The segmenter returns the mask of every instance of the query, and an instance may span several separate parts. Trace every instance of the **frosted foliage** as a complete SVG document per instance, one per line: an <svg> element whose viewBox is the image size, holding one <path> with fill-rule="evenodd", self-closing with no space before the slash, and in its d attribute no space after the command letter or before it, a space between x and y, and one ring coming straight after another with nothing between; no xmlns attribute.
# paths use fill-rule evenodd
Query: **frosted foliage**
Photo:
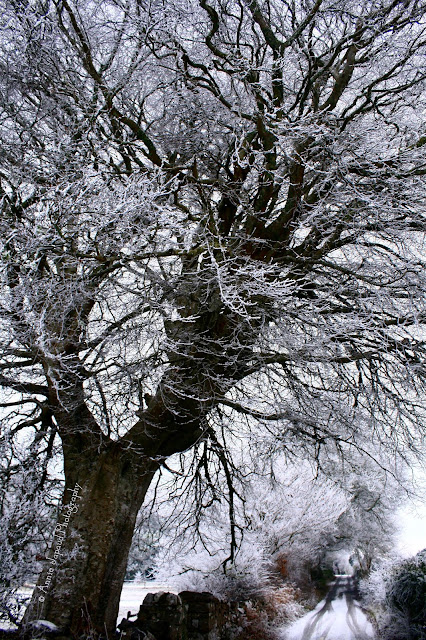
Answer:
<svg viewBox="0 0 426 640"><path fill-rule="evenodd" d="M1 32L7 61L0 75L5 101L1 104L4 145L1 195L5 213L1 232L3 299L4 358L12 357L11 376L3 375L4 386L48 383L67 412L77 397L86 403L104 437L121 438L148 406L146 398L157 394L176 411L175 394L215 406L246 379L259 407L266 394L257 374L279 376L284 400L275 415L314 421L325 438L334 438L341 424L367 424L388 445L398 440L413 449L422 447L416 436L424 412L417 395L422 382L425 187L423 178L424 20L422 4L354 3L350 8L338 2L280 4L183 2L166 3L83 2L78 5L28 5L26 13L4 0ZM204 376L182 375L167 369L185 361L182 371L195 366ZM238 411L257 411L239 401L232 407Z"/></svg>
<svg viewBox="0 0 426 640"><path fill-rule="evenodd" d="M101 629L117 603L134 522L151 479L173 465L172 513L180 495L195 537L203 533L203 512L217 509L218 526L213 559L224 535L224 511L231 526L230 564L236 560L241 526L254 538L242 511L252 509L260 544L257 565L282 541L310 557L320 553L314 538L325 537L328 545L349 526L354 531L360 564L367 565L373 555L358 513L380 504L378 521L386 520L385 477L403 479L405 465L423 457L425 441L425 327L426 3L420 0L293 0L169 0L33 0L26 2L0 0L0 361L1 411L12 435L7 444L12 467L16 462L16 444L27 438L27 461L38 471L37 484L56 480L51 468L64 468L66 488L85 483L80 525L89 564L98 568L99 576L86 572L79 559L46 607L56 611L51 622L77 620L84 600L92 602ZM283 455L290 467L280 480L279 500L293 508L279 525L268 492L269 467ZM266 523L277 533L275 541L250 500L253 475L261 474ZM357 491L352 471L360 478L364 462L376 465L378 481ZM292 475L299 459L323 479L319 488ZM105 558L114 558L113 567L102 567ZM370 525L375 541L381 526ZM100 526L108 512L108 533ZM298 530L297 517L307 525Z"/></svg>
<svg viewBox="0 0 426 640"><path fill-rule="evenodd" d="M384 638L392 637L401 640L408 638L415 640L424 640L425 636L426 602L425 598L426 592L426 552L425 549L412 558L404 560L396 557L383 561L377 565L368 578L361 583L361 588L367 604L375 613L380 636Z"/></svg>
<svg viewBox="0 0 426 640"><path fill-rule="evenodd" d="M54 508L53 503L57 493L47 478L41 480L31 462L25 464L27 442L22 442L20 446L15 448L13 459L10 454L9 430L3 425L3 437L0 443L0 603L0 619L15 622L20 619L23 604L28 600L19 591L25 583L33 583L40 569L40 561L46 552L53 527ZM41 455L41 465L45 464ZM37 451L32 451L34 457Z"/></svg>
<svg viewBox="0 0 426 640"><path fill-rule="evenodd" d="M341 471L326 475L316 472L303 460L294 465L277 458L272 470L274 480L259 473L241 487L234 486L235 495L221 491L218 483L215 497L208 502L208 495L196 496L196 484L185 489L185 493L168 477L156 487L158 507L153 525L159 536L156 544L155 575L161 580L168 580L178 589L210 590L218 595L231 596L237 599L244 593L258 595L274 585L281 584L283 579L298 582L308 569L318 566L326 559L343 553L354 558L359 562L386 552L392 543L394 505L397 499L397 491L393 490L393 501L378 497L387 483L385 474L380 477L372 462L370 468L363 467L358 475L354 472L342 482ZM199 500L204 501L204 511L199 511L195 506ZM372 492L370 497L359 498L368 491ZM244 503L239 502L244 490Z"/></svg>

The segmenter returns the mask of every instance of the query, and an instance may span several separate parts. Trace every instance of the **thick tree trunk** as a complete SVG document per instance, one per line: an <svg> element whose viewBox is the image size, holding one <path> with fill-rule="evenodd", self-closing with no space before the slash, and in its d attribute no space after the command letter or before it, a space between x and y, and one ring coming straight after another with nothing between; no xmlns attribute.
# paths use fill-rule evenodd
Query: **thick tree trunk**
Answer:
<svg viewBox="0 0 426 640"><path fill-rule="evenodd" d="M73 636L93 632L111 636L115 629L120 596L137 515L150 483L158 465L147 460L144 469L140 459L117 443L111 443L101 454L84 455L67 480L63 500L62 508L45 565L24 618L24 624L36 619L49 620Z"/></svg>
<svg viewBox="0 0 426 640"><path fill-rule="evenodd" d="M156 393L139 419L119 441L111 441L105 436L84 401L84 390L80 378L63 375L52 393L51 402L62 439L66 483L61 511L47 559L24 619L24 625L36 619L44 619L54 623L67 634L74 636L103 634L111 637L115 630L120 596L137 515L152 479L162 460L193 445L203 434L203 420L214 403L204 400L215 391L221 395L228 389L223 382L222 349L210 349L208 354L212 359L211 371L194 365L174 366L164 375ZM234 379L238 373L233 363L227 373ZM189 335L186 342L191 346L196 341ZM61 397L56 400L56 388L61 391Z"/></svg>

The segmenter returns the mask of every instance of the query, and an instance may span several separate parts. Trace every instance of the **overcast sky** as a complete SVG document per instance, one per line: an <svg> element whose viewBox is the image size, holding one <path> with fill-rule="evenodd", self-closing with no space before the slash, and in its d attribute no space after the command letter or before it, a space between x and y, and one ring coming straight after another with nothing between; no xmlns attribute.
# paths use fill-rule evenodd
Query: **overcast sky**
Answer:
<svg viewBox="0 0 426 640"><path fill-rule="evenodd" d="M401 520L401 531L399 539L399 546L402 553L407 556L411 556L421 550L426 548L426 472L421 473L417 472L416 476L422 488L422 496L415 501L400 510Z"/></svg>

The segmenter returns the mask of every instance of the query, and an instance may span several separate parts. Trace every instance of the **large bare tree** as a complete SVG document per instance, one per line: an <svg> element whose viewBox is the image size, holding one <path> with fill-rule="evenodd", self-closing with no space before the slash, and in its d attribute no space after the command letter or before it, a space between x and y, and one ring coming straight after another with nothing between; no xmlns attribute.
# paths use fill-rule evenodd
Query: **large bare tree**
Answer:
<svg viewBox="0 0 426 640"><path fill-rule="evenodd" d="M225 436L238 412L284 449L306 445L318 459L322 448L332 442L343 454L358 444L357 431L400 452L419 449L423 435L424 335L425 128L425 3L418 0L151 0L1 0L0 190L2 201L1 383L9 418L9 437L35 433L31 453L44 442L44 457L52 454L55 433L61 440L65 478L63 508L51 551L25 619L46 618L75 635L91 626L100 632L113 630L135 519L154 474L169 456L203 442L230 473Z"/></svg>

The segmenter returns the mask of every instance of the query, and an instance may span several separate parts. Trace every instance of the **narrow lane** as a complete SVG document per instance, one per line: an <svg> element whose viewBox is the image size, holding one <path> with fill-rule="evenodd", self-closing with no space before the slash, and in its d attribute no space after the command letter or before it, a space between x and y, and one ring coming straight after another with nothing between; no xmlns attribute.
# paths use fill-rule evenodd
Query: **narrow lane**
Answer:
<svg viewBox="0 0 426 640"><path fill-rule="evenodd" d="M332 584L326 598L318 604L314 610L294 623L291 627L282 630L281 640L370 640L374 638L374 632L372 626L360 605L358 598L355 580L350 576L337 576Z"/></svg>

